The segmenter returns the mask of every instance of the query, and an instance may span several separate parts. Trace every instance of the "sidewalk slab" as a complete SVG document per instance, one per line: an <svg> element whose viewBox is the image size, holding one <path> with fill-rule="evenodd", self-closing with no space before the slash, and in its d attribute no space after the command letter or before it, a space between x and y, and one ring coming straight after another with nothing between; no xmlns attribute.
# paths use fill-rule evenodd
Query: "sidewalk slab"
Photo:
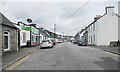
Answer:
<svg viewBox="0 0 120 72"><path fill-rule="evenodd" d="M39 49L39 47L28 47L26 48L21 48L19 52L11 52L7 53L2 56L2 67L3 67L14 61L22 56L30 53L31 52L35 51Z"/></svg>

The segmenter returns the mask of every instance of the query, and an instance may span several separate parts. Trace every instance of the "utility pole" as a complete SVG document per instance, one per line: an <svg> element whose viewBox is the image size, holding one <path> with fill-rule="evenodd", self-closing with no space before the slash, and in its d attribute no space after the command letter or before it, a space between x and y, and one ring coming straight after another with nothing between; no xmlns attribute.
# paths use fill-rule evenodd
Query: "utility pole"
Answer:
<svg viewBox="0 0 120 72"><path fill-rule="evenodd" d="M64 41L64 31L63 33L63 43Z"/></svg>
<svg viewBox="0 0 120 72"><path fill-rule="evenodd" d="M56 28L56 24L54 24L54 42L55 40L55 34Z"/></svg>

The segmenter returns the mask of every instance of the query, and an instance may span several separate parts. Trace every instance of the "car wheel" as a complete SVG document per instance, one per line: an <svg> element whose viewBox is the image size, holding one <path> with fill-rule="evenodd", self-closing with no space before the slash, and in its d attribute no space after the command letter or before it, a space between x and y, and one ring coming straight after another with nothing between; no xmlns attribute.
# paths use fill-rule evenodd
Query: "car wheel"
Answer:
<svg viewBox="0 0 120 72"><path fill-rule="evenodd" d="M39 48L42 49L42 47Z"/></svg>

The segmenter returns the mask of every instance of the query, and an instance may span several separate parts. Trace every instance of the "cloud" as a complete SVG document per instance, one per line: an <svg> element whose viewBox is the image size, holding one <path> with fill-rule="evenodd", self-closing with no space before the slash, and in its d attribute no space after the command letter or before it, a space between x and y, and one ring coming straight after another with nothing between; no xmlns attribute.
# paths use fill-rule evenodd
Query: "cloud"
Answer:
<svg viewBox="0 0 120 72"><path fill-rule="evenodd" d="M13 2L9 2L6 0L6 1L2 3L2 13L9 19L14 22L16 22L21 21L26 23L27 18L31 18L33 21L33 23L36 23L39 27L43 27L51 31L53 31L54 24L56 24L56 29L57 33L61 33L62 34L63 32L68 35L74 35L83 28L93 21L93 17L96 15L100 14L100 15L104 14L104 9L105 7L110 5L114 5L116 6L116 10L115 10L117 13L117 2L91 2L89 3L78 12L74 15L71 18L67 19L70 15L81 7L86 2L28 2L30 1L26 2L23 1L19 2L15 2L13 1L20 1L18 0L12 0ZM34 0L30 0L32 1Z"/></svg>

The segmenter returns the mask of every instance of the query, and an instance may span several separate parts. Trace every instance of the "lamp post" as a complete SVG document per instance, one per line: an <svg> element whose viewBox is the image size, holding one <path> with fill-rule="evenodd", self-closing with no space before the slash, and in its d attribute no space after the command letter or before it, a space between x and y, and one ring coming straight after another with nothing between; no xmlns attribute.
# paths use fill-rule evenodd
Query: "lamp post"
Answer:
<svg viewBox="0 0 120 72"><path fill-rule="evenodd" d="M54 24L54 43L55 41L55 34L56 28L56 24Z"/></svg>

